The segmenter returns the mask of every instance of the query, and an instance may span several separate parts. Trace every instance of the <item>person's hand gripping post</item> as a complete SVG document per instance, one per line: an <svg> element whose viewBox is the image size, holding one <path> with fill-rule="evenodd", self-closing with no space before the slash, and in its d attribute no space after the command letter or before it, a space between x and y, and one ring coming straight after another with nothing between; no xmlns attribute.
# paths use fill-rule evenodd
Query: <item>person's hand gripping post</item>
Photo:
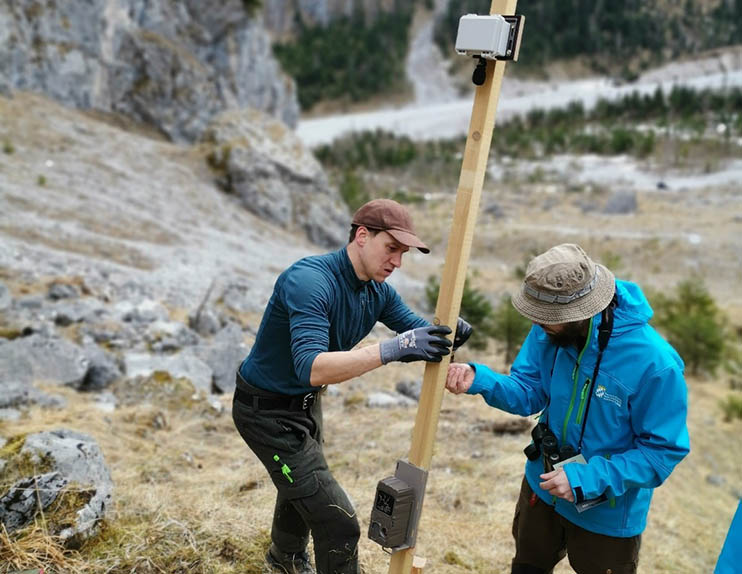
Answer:
<svg viewBox="0 0 742 574"><path fill-rule="evenodd" d="M446 336L452 332L448 326L442 325L429 325L404 332L393 338L385 340L380 343L380 353L382 365L393 361L408 362L423 360L429 362L440 362L444 356L449 354L452 343Z"/></svg>
<svg viewBox="0 0 742 574"><path fill-rule="evenodd" d="M462 317L458 317L456 331L454 336L451 361L455 361L453 354L464 344L468 341L473 332L473 327L465 320Z"/></svg>

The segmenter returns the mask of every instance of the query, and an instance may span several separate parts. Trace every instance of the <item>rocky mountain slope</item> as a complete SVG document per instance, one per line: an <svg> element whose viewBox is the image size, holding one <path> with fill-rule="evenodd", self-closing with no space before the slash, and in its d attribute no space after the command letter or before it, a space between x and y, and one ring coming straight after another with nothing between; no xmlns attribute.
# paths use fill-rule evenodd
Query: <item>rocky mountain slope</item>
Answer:
<svg viewBox="0 0 742 574"><path fill-rule="evenodd" d="M282 73L272 54L270 39L256 10L250 8L251 3L234 0L208 4L198 1L157 0L153 2L106 0L87 2L56 2L52 0L30 0L4 3L0 10L0 92L11 88L42 92L70 106L117 112L152 126L175 141L192 141L198 137L213 116L223 110L248 106L265 111L293 126L299 118L294 82Z"/></svg>
<svg viewBox="0 0 742 574"><path fill-rule="evenodd" d="M58 275L83 276L89 281L121 286L130 281L142 282L160 299L181 307L197 304L213 280L223 285L236 280L245 281L258 301L264 299L277 269L313 248L302 237L304 231L324 245L342 245L348 213L328 186L319 165L284 125L256 111L230 112L218 118L208 130L210 140L193 147L183 147L141 132L123 130L109 120L63 107L41 96L18 92L11 98L0 97L0 136L5 152L0 154L0 232L1 236L0 267L13 277ZM260 211L261 202L267 203L265 210L277 213L274 218L282 227L271 225L271 215ZM221 191L216 182L227 177L232 194ZM256 200L257 186L268 187Z"/></svg>

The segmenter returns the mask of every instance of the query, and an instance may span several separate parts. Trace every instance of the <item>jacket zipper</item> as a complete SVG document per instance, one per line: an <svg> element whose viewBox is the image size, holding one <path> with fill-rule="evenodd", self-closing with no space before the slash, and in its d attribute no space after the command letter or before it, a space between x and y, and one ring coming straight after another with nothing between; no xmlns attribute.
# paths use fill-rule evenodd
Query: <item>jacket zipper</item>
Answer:
<svg viewBox="0 0 742 574"><path fill-rule="evenodd" d="M583 386L580 397L580 401L576 419L576 423L579 425L582 424L582 418L584 414L584 410L591 380L587 378Z"/></svg>
<svg viewBox="0 0 742 574"><path fill-rule="evenodd" d="M591 318L585 345L579 354L572 374L573 384L572 394L566 416L563 423L562 442L566 444L567 430L567 426L573 410L577 391L580 364L583 356L590 344L592 338L593 326L593 321Z"/></svg>

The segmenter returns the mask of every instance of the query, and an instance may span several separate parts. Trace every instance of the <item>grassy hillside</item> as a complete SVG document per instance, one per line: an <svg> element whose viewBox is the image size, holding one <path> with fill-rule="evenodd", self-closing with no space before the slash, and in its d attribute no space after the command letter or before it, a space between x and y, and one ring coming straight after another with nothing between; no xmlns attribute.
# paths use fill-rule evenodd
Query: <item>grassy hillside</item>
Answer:
<svg viewBox="0 0 742 574"><path fill-rule="evenodd" d="M0 573L41 564L53 572L260 574L267 545L275 492L261 465L236 434L229 415L164 404L132 404L109 414L96 409L93 396L66 393L71 405L64 411L33 410L25 419L0 426L3 435L63 427L74 428L93 435L100 444L116 483L116 505L102 535L76 551L63 554L43 532L43 522L27 530L25 538L15 542L0 534ZM506 572L513 550L510 527L524 462L523 447L528 441L527 431L513 435L494 435L491 429L494 421L505 422L513 417L488 408L479 398L445 396L416 553L429 559L426 571L442 574ZM725 393L723 381L691 381L690 386L690 422L692 452L656 494L643 542L640 567L641 573L694 574L711 571L737 503L733 491L742 475L742 444L728 438L739 432L739 423L723 423L716 400ZM370 410L362 405L360 393L383 389L391 391L397 379L420 376L422 367L394 366L346 384L338 397L325 397L326 451L330 466L355 502L362 529L360 555L365 574L380 574L388 570L388 555L365 537L376 481L393 473L396 459L406 456L415 413L413 409ZM497 358L486 354L460 356L498 364ZM563 574L571 570L563 565L555 571ZM722 484L708 482L711 475Z"/></svg>
<svg viewBox="0 0 742 574"><path fill-rule="evenodd" d="M35 408L19 421L0 423L1 436L65 427L91 434L99 443L115 481L115 504L102 534L76 551L63 552L44 532L43 520L12 539L0 533L0 574L35 565L63 573L260 574L268 539L275 492L263 468L237 435L229 415L185 395L182 401L152 389L146 385L146 402L131 384L118 383L112 390L120 399L120 407L110 413L96 408L96 396L57 388L70 402L64 411ZM742 326L742 301L739 294L739 192L716 188L686 192L651 190L639 194L639 211L629 218L593 212L587 218L578 203L586 198L598 201L606 191L585 189L578 194L556 176L544 174L539 178L521 179L514 175L505 187L486 182L470 265L474 286L494 299L518 286L515 271L529 255L559 241L576 240L600 261L609 263L619 277L635 280L645 287L667 289L696 272L703 276L732 326ZM497 436L491 429L514 418L487 407L479 398L445 396L420 529L418 554L428 559L426 570L440 574L506 572L513 550L510 526L523 468L528 431ZM640 574L696 574L712 570L742 489L742 444L733 438L741 431L739 419L726 423L719 401L740 394L729 387L736 378L722 371L717 375L688 379L692 453L656 493L642 548ZM388 570L388 555L365 537L376 481L392 473L396 460L408 454L415 409L370 410L363 405L366 394L380 390L392 391L397 381L422 377L421 365L393 365L339 386L339 396L325 396L328 463L355 502L364 535L359 546L365 574L381 574ZM432 248L432 255L409 254L403 264L408 278L421 282L440 269L453 207L453 196L445 187L377 172L370 180L376 193L405 183L406 193L431 197L411 205L419 232ZM501 351L493 345L483 352L460 351L458 360L478 360L504 370ZM689 230L701 235L701 244L685 240ZM497 217L486 207L498 204L506 217ZM411 302L423 308L423 292ZM555 571L559 574L570 572L565 563Z"/></svg>

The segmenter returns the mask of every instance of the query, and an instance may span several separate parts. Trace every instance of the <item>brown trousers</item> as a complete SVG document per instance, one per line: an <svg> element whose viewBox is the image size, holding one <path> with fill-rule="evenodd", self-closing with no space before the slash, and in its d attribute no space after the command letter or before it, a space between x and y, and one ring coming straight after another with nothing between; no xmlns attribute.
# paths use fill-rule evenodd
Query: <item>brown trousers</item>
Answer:
<svg viewBox="0 0 742 574"><path fill-rule="evenodd" d="M641 535L628 538L613 537L590 532L575 525L558 514L552 506L545 503L535 495L524 477L519 498L516 507L512 530L516 545L516 553L512 563L512 574L551 574L555 565L566 555L571 566L577 574L636 574Z"/></svg>

